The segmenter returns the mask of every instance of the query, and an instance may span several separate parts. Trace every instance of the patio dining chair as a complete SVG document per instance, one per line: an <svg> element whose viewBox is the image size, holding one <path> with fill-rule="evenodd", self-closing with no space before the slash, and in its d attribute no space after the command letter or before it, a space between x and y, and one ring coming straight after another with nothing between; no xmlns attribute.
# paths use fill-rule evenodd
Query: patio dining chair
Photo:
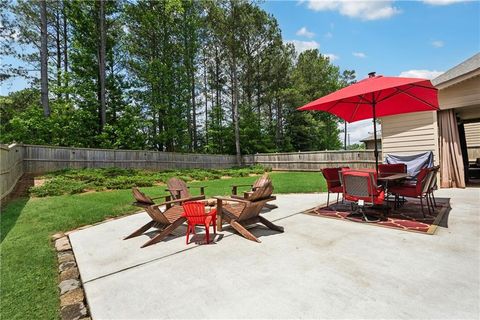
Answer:
<svg viewBox="0 0 480 320"><path fill-rule="evenodd" d="M398 207L397 201L399 196L414 198L420 199L423 217L425 217L425 212L424 208L423 199L426 200L429 213L430 213L430 207L429 203L428 194L430 191L431 182L434 177L434 173L435 171L430 168L423 168L418 175L415 183L410 183L396 186L392 186L388 191L396 196L396 203L395 207Z"/></svg>
<svg viewBox="0 0 480 320"><path fill-rule="evenodd" d="M204 189L205 191L206 186L192 187L188 186L183 180L173 177L175 178L170 178L167 182L167 187L166 191L169 191L173 199L186 199L183 201L190 201L201 200L205 199L205 194ZM195 196L191 196L189 189L191 188L199 188L201 195Z"/></svg>
<svg viewBox="0 0 480 320"><path fill-rule="evenodd" d="M336 168L325 168L321 169L321 171L326 181L327 185L327 208L329 205L329 197L330 193L337 193L337 202L338 204L340 192L341 193L343 193L343 190L341 178L339 174L342 170L347 169L349 169L349 167L340 167Z"/></svg>
<svg viewBox="0 0 480 320"><path fill-rule="evenodd" d="M206 231L206 243L208 244L210 242L209 229L211 224L213 227L214 234L216 234L216 209L212 209L207 213L205 209L205 203L198 201L193 201L191 202L186 202L182 204L184 211L183 215L187 220L188 226L186 236L186 244L189 245L189 239L190 233L195 234L195 226L200 225L204 226Z"/></svg>
<svg viewBox="0 0 480 320"><path fill-rule="evenodd" d="M367 214L364 209L365 205L372 207L376 206L378 207L384 204L383 203L385 198L385 193L382 187L376 185L377 177L375 172L349 170L347 171L342 171L343 188L343 192L345 200L352 201L352 213L348 214L348 218L353 218L358 217L367 222L376 222L380 220L380 218ZM383 206L381 210L388 210L388 206ZM357 208L353 208L355 204Z"/></svg>

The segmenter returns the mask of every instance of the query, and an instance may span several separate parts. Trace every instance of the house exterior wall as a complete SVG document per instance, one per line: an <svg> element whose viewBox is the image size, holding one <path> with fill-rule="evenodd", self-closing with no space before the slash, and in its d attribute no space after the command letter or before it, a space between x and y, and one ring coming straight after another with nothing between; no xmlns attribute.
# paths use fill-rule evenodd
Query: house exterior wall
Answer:
<svg viewBox="0 0 480 320"><path fill-rule="evenodd" d="M458 108L480 104L480 75L477 75L472 78L442 89L442 87L440 84L438 95L440 107L441 110L449 109L454 108Z"/></svg>
<svg viewBox="0 0 480 320"><path fill-rule="evenodd" d="M386 117L381 118L382 128L382 143L383 159L389 153L404 155L413 154L431 150L434 154L435 164L438 164L439 155L437 113L435 112L420 112ZM439 100L440 110L455 108L457 109L463 118L462 109L468 111L465 115L469 118L475 118L480 117L480 75L478 71L474 71L475 74L469 74L473 77L446 87L439 85ZM473 160L480 156L480 123L474 123L465 125L469 158Z"/></svg>
<svg viewBox="0 0 480 320"><path fill-rule="evenodd" d="M408 155L416 154L428 151L432 151L434 155L434 163L438 164L439 155L438 146L438 136L437 113L433 111L420 112L390 116L381 118L382 130L382 160L387 154Z"/></svg>

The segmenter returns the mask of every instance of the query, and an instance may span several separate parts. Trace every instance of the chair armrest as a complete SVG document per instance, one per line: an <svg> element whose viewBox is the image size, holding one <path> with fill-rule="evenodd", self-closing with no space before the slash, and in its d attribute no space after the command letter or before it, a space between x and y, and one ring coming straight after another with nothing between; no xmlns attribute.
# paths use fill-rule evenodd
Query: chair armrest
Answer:
<svg viewBox="0 0 480 320"><path fill-rule="evenodd" d="M250 201L243 199L234 198L226 197L216 196L212 198L214 198L218 200L225 201L230 201L242 203L250 203Z"/></svg>
<svg viewBox="0 0 480 320"><path fill-rule="evenodd" d="M237 185L233 185L231 186L232 188L232 193L233 195L237 195L238 191L238 187L243 187L248 186L252 188L253 186L253 184L241 184Z"/></svg>
<svg viewBox="0 0 480 320"><path fill-rule="evenodd" d="M152 205L152 207L157 207L165 205L168 206L172 204L179 203L180 203L191 200L191 198L182 198L180 199L175 199L170 201L166 201L162 203Z"/></svg>
<svg viewBox="0 0 480 320"><path fill-rule="evenodd" d="M165 196L151 197L150 199L154 200L156 199L165 198L165 201L170 201L171 199L171 195L163 195Z"/></svg>
<svg viewBox="0 0 480 320"><path fill-rule="evenodd" d="M202 195L206 194L204 192L204 189L208 186L187 186L187 188L199 188L200 190L201 195Z"/></svg>

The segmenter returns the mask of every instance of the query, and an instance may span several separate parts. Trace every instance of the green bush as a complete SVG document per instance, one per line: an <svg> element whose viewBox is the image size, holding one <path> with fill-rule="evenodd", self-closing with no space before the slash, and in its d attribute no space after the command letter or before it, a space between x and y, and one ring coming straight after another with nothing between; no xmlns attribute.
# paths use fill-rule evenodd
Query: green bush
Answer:
<svg viewBox="0 0 480 320"><path fill-rule="evenodd" d="M222 169L194 169L174 170L152 171L141 169L126 169L113 167L93 169L92 168L78 169L65 169L50 173L43 176L47 181L44 185L30 188L31 194L38 197L53 196L65 194L72 194L79 193L89 190L127 189L133 187L148 187L160 183L166 183L167 180L173 177L177 177L187 182L194 181L217 180L224 176L235 178L238 177L246 177L252 174L260 174L271 169L257 165L249 167Z"/></svg>
<svg viewBox="0 0 480 320"><path fill-rule="evenodd" d="M46 181L44 185L30 188L30 193L38 197L53 196L65 194L71 194L82 193L90 186L86 183L73 180L63 177L57 177L57 178Z"/></svg>

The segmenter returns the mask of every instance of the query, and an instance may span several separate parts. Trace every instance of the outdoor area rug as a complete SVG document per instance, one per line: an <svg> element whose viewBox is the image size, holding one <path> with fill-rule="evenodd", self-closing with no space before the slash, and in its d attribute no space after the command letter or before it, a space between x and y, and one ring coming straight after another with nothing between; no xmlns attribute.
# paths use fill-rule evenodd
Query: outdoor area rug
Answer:
<svg viewBox="0 0 480 320"><path fill-rule="evenodd" d="M434 234L438 226L442 226L446 227L446 218L450 209L450 203L448 198L436 199L437 206L434 211L430 215L425 205L425 219L421 210L421 205L419 199L410 199L397 209L390 209L384 221L374 222L366 222L358 218L351 218L347 217L351 212L351 206L349 202L343 204L340 202L336 204L331 204L328 208L325 204L305 211L304 213L310 215L348 221L401 230L429 234ZM368 214L378 215L383 213L377 209L367 208L364 210ZM389 203L390 207L393 207L393 203Z"/></svg>

